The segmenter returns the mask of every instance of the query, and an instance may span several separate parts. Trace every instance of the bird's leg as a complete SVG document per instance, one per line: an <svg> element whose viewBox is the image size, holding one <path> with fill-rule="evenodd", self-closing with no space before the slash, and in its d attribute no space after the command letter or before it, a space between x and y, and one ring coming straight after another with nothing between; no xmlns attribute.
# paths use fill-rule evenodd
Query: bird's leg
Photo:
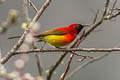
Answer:
<svg viewBox="0 0 120 80"><path fill-rule="evenodd" d="M44 45L45 47L46 42L44 42L40 49L43 49Z"/></svg>
<svg viewBox="0 0 120 80"><path fill-rule="evenodd" d="M41 42L43 40L37 40L37 42Z"/></svg>
<svg viewBox="0 0 120 80"><path fill-rule="evenodd" d="M67 48L56 47L55 48L61 49L65 49Z"/></svg>

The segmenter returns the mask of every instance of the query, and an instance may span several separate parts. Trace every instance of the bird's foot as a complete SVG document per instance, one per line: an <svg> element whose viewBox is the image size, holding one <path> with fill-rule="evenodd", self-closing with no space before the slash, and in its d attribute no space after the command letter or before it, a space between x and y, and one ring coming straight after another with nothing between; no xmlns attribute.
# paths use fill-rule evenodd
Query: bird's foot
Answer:
<svg viewBox="0 0 120 80"><path fill-rule="evenodd" d="M56 47L55 48L61 49L65 49L67 48Z"/></svg>

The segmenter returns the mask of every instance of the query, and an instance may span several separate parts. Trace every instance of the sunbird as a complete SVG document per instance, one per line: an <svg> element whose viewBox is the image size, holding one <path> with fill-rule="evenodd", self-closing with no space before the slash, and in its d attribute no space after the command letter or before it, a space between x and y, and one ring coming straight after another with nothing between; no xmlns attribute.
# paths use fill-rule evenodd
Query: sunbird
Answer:
<svg viewBox="0 0 120 80"><path fill-rule="evenodd" d="M38 41L42 41L46 42L51 45L57 48L68 45L69 44L73 41L74 41L76 37L85 26L89 26L88 25L84 25L76 23L72 24L71 24L67 26L56 28L49 30L46 31L41 33L42 34L36 34L32 36L38 39ZM19 36L15 37L10 37L9 39L21 37Z"/></svg>
<svg viewBox="0 0 120 80"><path fill-rule="evenodd" d="M34 37L38 39L40 41L44 41L57 48L62 47L60 46L65 46L69 44L73 41L74 41L76 37L82 29L86 26L87 26L89 25L84 25L76 23L75 24L71 24L67 26L63 27L56 28L49 30L46 31L41 33L42 34L35 35Z"/></svg>

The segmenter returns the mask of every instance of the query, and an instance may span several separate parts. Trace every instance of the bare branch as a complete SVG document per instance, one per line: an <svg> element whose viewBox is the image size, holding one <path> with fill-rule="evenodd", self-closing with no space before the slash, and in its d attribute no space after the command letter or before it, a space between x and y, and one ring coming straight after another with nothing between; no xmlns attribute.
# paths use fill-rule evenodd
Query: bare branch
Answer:
<svg viewBox="0 0 120 80"><path fill-rule="evenodd" d="M27 4L27 0L23 0L23 12L26 19L28 25L30 22L30 20L28 12Z"/></svg>
<svg viewBox="0 0 120 80"><path fill-rule="evenodd" d="M34 49L30 50L19 50L14 53L14 55L19 54L23 54L36 52L69 52L76 51L89 52L111 52L120 51L120 48L77 48L63 49L56 49L52 48L54 49L51 48L49 49L36 49L32 50ZM46 53L41 53L44 54ZM53 54L54 53L52 53L52 54Z"/></svg>
<svg viewBox="0 0 120 80"><path fill-rule="evenodd" d="M54 65L51 66L49 70L49 74L47 76L47 80L50 80L54 71L56 70L59 65L65 57L67 54L67 52L65 52L61 54L59 58Z"/></svg>
<svg viewBox="0 0 120 80"><path fill-rule="evenodd" d="M67 76L65 80L70 80L70 77L71 79L74 74L75 76L75 72L76 73L88 65L96 61L98 61L109 55L108 53L105 54L101 56L96 57L93 59L87 62L85 62L78 67L74 69L76 70L74 70Z"/></svg>
<svg viewBox="0 0 120 80"><path fill-rule="evenodd" d="M12 58L12 56L17 49L21 46L24 40L26 35L28 32L28 30L26 30L23 34L19 40L7 54L1 59L0 63L4 64L5 63L8 61L11 56ZM46 0L46 1L41 8L36 14L32 21L29 25L28 28L31 28L39 19L42 14L45 10L52 0Z"/></svg>
<svg viewBox="0 0 120 80"><path fill-rule="evenodd" d="M90 33L98 26L103 23L104 20L110 20L114 18L115 18L120 15L120 11L118 10L115 14L109 15L107 15L103 17L98 21L92 25L91 24L91 28L88 29L85 33L85 39L89 34Z"/></svg>
<svg viewBox="0 0 120 80"><path fill-rule="evenodd" d="M94 58L89 61L87 61L82 64L76 68L67 76L65 80L70 80L72 77L73 76L79 71L88 65L92 63L100 60L109 55L110 51L109 53L105 53L104 55L100 56ZM114 47L115 48L119 47L119 46L120 44Z"/></svg>
<svg viewBox="0 0 120 80"><path fill-rule="evenodd" d="M105 17L104 16L104 20L109 20L114 18L118 16L119 14L120 16L120 10L118 10L114 15L113 13L110 17L109 15Z"/></svg>
<svg viewBox="0 0 120 80"><path fill-rule="evenodd" d="M30 28L36 23L44 11L47 7L51 1L52 0L46 0L45 4L42 6L40 10L36 13L35 17L34 17L29 25L28 30L25 31L22 36L18 42L10 51L11 52L9 52L5 55L6 56L2 58L0 63L5 64L3 63L7 62L8 59L9 61L9 57L10 58L14 55L22 53L19 51L15 51L18 50L18 49L22 44L27 33L29 33ZM71 47L70 49L67 49L69 51L66 51L66 49L65 50L63 49L42 49L44 50L35 49L30 51L30 50L27 52L58 52L56 51L61 52L66 52L63 54L62 55L56 63L54 66L53 64L53 66L50 70L49 75L47 77L48 80L50 80L50 79L52 75L52 74L61 62L66 55L67 53L68 52L75 51L79 51L81 50L73 50L76 49L81 49L81 48L75 48L74 48L77 43L78 43L79 39L76 41L75 42ZM109 20L118 16L119 14L120 16L120 11L119 11L115 14L113 14L109 16L105 13L107 13L107 10L109 2L108 1L110 0L106 0L105 10L104 11L103 15L100 19L100 20L96 22L92 25L91 26L85 33L85 39L87 37L89 33L90 33L97 27L102 23L103 23L104 20ZM115 49L115 48L114 47L113 51L118 51L116 50ZM108 52L112 52L109 50L105 51ZM86 52L90 52L90 50L89 50ZM71 49L72 47L74 49ZM82 49L81 52L83 49L85 48L83 48ZM98 51L100 51L99 48ZM105 52L103 51L102 51L100 52ZM97 52L96 50L95 52ZM91 51L92 53L92 50Z"/></svg>
<svg viewBox="0 0 120 80"><path fill-rule="evenodd" d="M96 11L98 12L96 12L94 20L93 21L93 25L96 21L99 13L99 10Z"/></svg>
<svg viewBox="0 0 120 80"><path fill-rule="evenodd" d="M104 8L104 11L102 17L103 17L107 14L108 6L110 2L110 0L106 0Z"/></svg>
<svg viewBox="0 0 120 80"><path fill-rule="evenodd" d="M43 69L41 64L40 55L39 53L35 53L36 60L39 73L40 76L42 76ZM37 48L33 42L33 49L37 49Z"/></svg>
<svg viewBox="0 0 120 80"><path fill-rule="evenodd" d="M70 65L75 54L75 51L72 51L73 54L71 54L68 60L68 63L65 71L61 76L59 79L60 80L64 80L64 79L66 76L69 70L70 66ZM85 30L84 30L79 39L75 45L75 49L76 48L80 45L82 39L84 38Z"/></svg>
<svg viewBox="0 0 120 80"><path fill-rule="evenodd" d="M37 13L38 11L38 10L34 3L30 0L26 0L29 2L29 6L30 4Z"/></svg>
<svg viewBox="0 0 120 80"><path fill-rule="evenodd" d="M113 4L112 8L110 12L110 14L111 16L114 9L117 2L117 0L115 0Z"/></svg>

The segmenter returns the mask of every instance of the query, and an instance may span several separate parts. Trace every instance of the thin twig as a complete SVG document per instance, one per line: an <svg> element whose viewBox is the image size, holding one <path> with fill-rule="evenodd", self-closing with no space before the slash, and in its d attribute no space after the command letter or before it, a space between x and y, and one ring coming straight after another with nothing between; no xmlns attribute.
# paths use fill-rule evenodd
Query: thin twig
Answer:
<svg viewBox="0 0 120 80"><path fill-rule="evenodd" d="M57 68L62 61L64 59L67 54L67 52L65 52L61 54L59 58L54 65L52 65L49 69L49 74L47 76L47 80L51 80L52 75L53 73Z"/></svg>
<svg viewBox="0 0 120 80"><path fill-rule="evenodd" d="M104 11L102 17L103 17L107 14L108 6L110 2L110 0L106 0L104 8Z"/></svg>
<svg viewBox="0 0 120 80"><path fill-rule="evenodd" d="M104 55L100 56L94 58L89 61L87 61L82 64L76 68L67 76L65 80L70 80L75 74L88 65L94 62L98 61L102 59L110 54L110 52L106 53ZM115 48L119 47L119 46L120 44L114 47Z"/></svg>
<svg viewBox="0 0 120 80"><path fill-rule="evenodd" d="M85 62L78 67L74 69L76 70L74 70L67 76L65 80L70 80L71 79L74 74L75 76L75 72L76 73L85 67L89 64L90 64L96 61L100 60L105 57L109 55L110 54L105 53L107 54L105 54L101 56L96 57L93 59L87 62Z"/></svg>
<svg viewBox="0 0 120 80"><path fill-rule="evenodd" d="M68 72L69 71L71 62L74 56L74 51L71 52L73 52L72 56L71 54L68 60L68 63L65 71L61 76L59 79L60 80L64 80L64 79Z"/></svg>
<svg viewBox="0 0 120 80"><path fill-rule="evenodd" d="M104 15L105 16L106 15L109 2L109 0L106 0L105 6L102 18L94 24L90 26L92 27L90 28L85 32L85 36L84 39L98 26L103 23L104 20L108 20L112 18L114 18L119 15L120 15L120 12L119 12L115 14L110 16L109 18L105 19ZM49 70L52 71L52 73L54 72L54 71L61 62L63 58L64 60L65 55L66 57L67 52L63 54L60 58L60 60L59 58L57 62L53 67L55 66L55 69L53 68ZM50 79L52 75L52 74L49 74L48 73L47 80L51 80ZM70 47L74 47L74 46L77 42L78 41L77 39L75 43L74 41L74 44ZM59 64L58 65L58 63L59 63Z"/></svg>
<svg viewBox="0 0 120 80"><path fill-rule="evenodd" d="M113 4L112 8L109 14L110 15L112 15L114 9L117 2L117 0L115 0Z"/></svg>
<svg viewBox="0 0 120 80"><path fill-rule="evenodd" d="M47 77L47 80L50 80L51 77L56 68L58 67L61 62L67 54L67 52L63 53L57 61L55 65L53 66L51 67L53 68L50 68L49 72L50 70L50 72ZM110 20L107 18L108 19L105 19L101 18L101 19L94 24L93 24L91 28L88 29L85 33L84 40L88 35L89 33L90 35L90 31L91 32L98 26L105 20ZM115 14L108 18L110 18L114 18L119 15L120 15L120 12ZM78 40L74 43L75 45ZM75 46L73 45L72 45L71 48Z"/></svg>
<svg viewBox="0 0 120 80"><path fill-rule="evenodd" d="M47 80L50 80L52 76L53 72L54 72L61 62L65 57L67 54L67 52L66 52L62 53L62 55L60 57L53 66L51 66L49 70L49 74L47 76ZM77 39L79 40L76 40L72 46L70 46L70 48L74 48L79 41L81 39ZM80 38L81 38L81 37L80 36Z"/></svg>
<svg viewBox="0 0 120 80"><path fill-rule="evenodd" d="M96 12L94 20L93 21L93 25L96 21L99 13L99 10L96 11L98 12Z"/></svg>
<svg viewBox="0 0 120 80"><path fill-rule="evenodd" d="M31 23L30 22L30 20L28 12L27 4L27 0L23 0L23 12L26 19L27 24Z"/></svg>
<svg viewBox="0 0 120 80"><path fill-rule="evenodd" d="M43 69L41 64L40 55L39 53L35 53L36 60L39 73L40 76L42 76ZM33 49L37 49L37 48L33 42Z"/></svg>
<svg viewBox="0 0 120 80"><path fill-rule="evenodd" d="M105 16L103 17L98 21L92 25L91 24L91 29L90 27L87 31L86 29L85 35L85 38L98 26L103 23L104 20L109 20L118 16L119 14L120 16L120 11L116 12L118 13L113 14L110 16Z"/></svg>
<svg viewBox="0 0 120 80"><path fill-rule="evenodd" d="M114 18L119 15L120 15L120 10L118 10L114 15L113 13L110 17L109 15L103 18L105 19L102 20L109 20Z"/></svg>
<svg viewBox="0 0 120 80"><path fill-rule="evenodd" d="M38 10L34 3L30 0L26 0L29 2L29 6L30 4L37 13L38 11Z"/></svg>
<svg viewBox="0 0 120 80"><path fill-rule="evenodd" d="M67 66L65 71L61 76L59 79L60 80L64 80L64 79L66 76L70 68L70 65L75 54L75 51L72 51L73 54L70 55ZM76 48L80 45L82 39L84 38L85 30L84 30L79 39L75 45L75 49Z"/></svg>
<svg viewBox="0 0 120 80"><path fill-rule="evenodd" d="M76 51L89 52L113 52L120 51L120 48L73 48L67 49L63 49L49 48L51 49L47 48L49 49L38 49L24 50L19 50L15 52L14 51L14 55L21 54L27 54L35 52L66 52ZM41 54L46 54L44 53L43 53ZM50 53L52 54L54 53Z"/></svg>
<svg viewBox="0 0 120 80"><path fill-rule="evenodd" d="M11 58L14 53L22 44L24 40L26 35L28 32L28 30L26 30L23 34L19 40L7 54L1 59L0 63L4 64L5 63L10 59L8 58ZM28 29L32 27L39 19L42 14L48 6L52 0L46 0L46 1L41 8L36 14L34 18L32 20L28 27Z"/></svg>

